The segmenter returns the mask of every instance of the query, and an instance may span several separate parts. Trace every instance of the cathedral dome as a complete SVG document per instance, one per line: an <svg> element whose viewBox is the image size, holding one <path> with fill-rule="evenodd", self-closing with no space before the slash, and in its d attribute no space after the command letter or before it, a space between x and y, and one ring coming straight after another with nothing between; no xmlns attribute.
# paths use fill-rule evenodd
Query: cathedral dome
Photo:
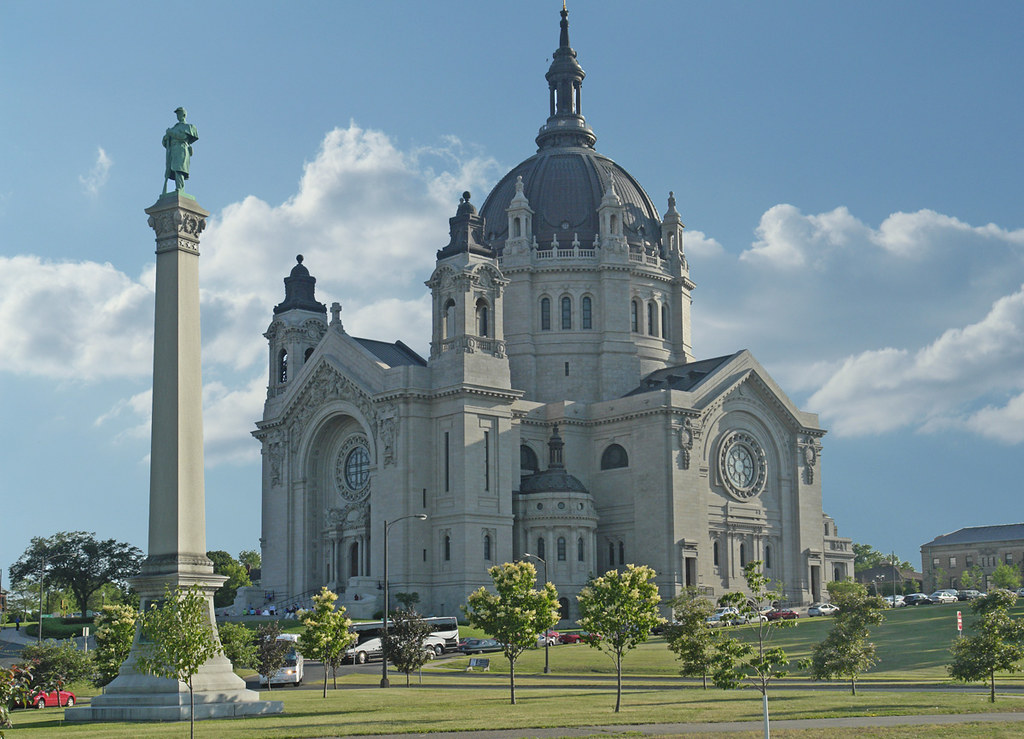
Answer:
<svg viewBox="0 0 1024 739"><path fill-rule="evenodd" d="M522 176L524 193L533 211L533 232L540 250L550 249L554 238L566 249L576 237L581 244L590 244L599 230L598 209L606 192L612 187L625 209L623 228L627 241L636 248L658 245L661 220L657 210L642 186L622 167L593 148L597 138L581 114L581 85L585 74L576 60L576 52L569 46L567 11L562 9L560 44L546 77L549 83L550 115L537 137L538 151L503 177L486 198L480 214L485 219L487 244L500 256L508 234L507 208L514 195L517 179Z"/></svg>

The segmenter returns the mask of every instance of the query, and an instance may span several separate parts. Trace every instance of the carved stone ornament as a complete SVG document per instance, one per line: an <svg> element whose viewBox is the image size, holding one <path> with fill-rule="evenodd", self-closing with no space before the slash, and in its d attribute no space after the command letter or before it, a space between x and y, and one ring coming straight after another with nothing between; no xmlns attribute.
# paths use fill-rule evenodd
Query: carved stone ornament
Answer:
<svg viewBox="0 0 1024 739"><path fill-rule="evenodd" d="M804 477L806 484L810 485L814 483L814 471L818 458L821 446L813 437L808 437L797 445L802 450L804 473Z"/></svg>
<svg viewBox="0 0 1024 739"><path fill-rule="evenodd" d="M334 400L344 400L357 407L371 427L376 427L378 420L377 412L371 399L349 379L327 364L321 364L316 370L309 383L289 412L292 416L292 420L288 427L293 451L297 451L301 438L302 430L311 417L327 402Z"/></svg>
<svg viewBox="0 0 1024 739"><path fill-rule="evenodd" d="M350 502L356 502L364 500L370 493L370 459L367 438L361 434L352 434L342 445L335 463L335 487L343 499Z"/></svg>
<svg viewBox="0 0 1024 739"><path fill-rule="evenodd" d="M681 428L679 430L679 445L681 452L681 469L687 470L690 466L690 458L695 436L692 421L688 418L683 420Z"/></svg>
<svg viewBox="0 0 1024 739"><path fill-rule="evenodd" d="M726 436L722 441L719 452L719 474L722 484L731 495L742 502L758 497L765 488L767 477L766 455L756 438L749 433L742 431L734 431Z"/></svg>
<svg viewBox="0 0 1024 739"><path fill-rule="evenodd" d="M276 488L281 487L282 481L282 472L286 450L285 444L282 441L280 433L275 432L268 437L264 450L269 468L271 488Z"/></svg>
<svg viewBox="0 0 1024 739"><path fill-rule="evenodd" d="M379 426L379 434L380 444L382 451L383 465L386 467L396 464L396 443L398 432L398 420L392 416L381 420Z"/></svg>

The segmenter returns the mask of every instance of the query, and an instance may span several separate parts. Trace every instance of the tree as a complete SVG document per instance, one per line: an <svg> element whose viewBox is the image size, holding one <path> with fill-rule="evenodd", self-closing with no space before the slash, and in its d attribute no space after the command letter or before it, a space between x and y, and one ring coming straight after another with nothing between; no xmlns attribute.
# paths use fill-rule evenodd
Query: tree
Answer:
<svg viewBox="0 0 1024 739"><path fill-rule="evenodd" d="M320 593L312 597L314 608L310 611L299 611L299 619L306 626L299 638L299 650L304 656L321 661L324 665L323 697L326 699L328 667L336 669L349 645L355 641L356 637L350 630L352 622L346 615L344 607L335 610L337 595L323 586Z"/></svg>
<svg viewBox="0 0 1024 739"><path fill-rule="evenodd" d="M197 585L184 590L177 586L173 591L166 587L162 601L152 603L140 615L141 629L140 650L136 663L141 671L183 682L188 687L190 700L190 736L194 737L194 699L193 678L202 665L222 651L215 631L209 620L208 602Z"/></svg>
<svg viewBox="0 0 1024 739"><path fill-rule="evenodd" d="M28 580L38 582L42 573L48 584L64 587L70 590L83 614L88 609L90 597L105 583L114 583L126 588L126 579L139 573L142 560L142 551L133 545L111 539L97 541L94 533L79 531L75 532L60 532L50 537L33 537L30 545L9 570L12 583Z"/></svg>
<svg viewBox="0 0 1024 739"><path fill-rule="evenodd" d="M901 569L913 569L913 565L908 561L901 560L893 553L884 553L867 544L853 543L853 550L855 555L854 564L855 572L859 572L879 566L892 564Z"/></svg>
<svg viewBox="0 0 1024 739"><path fill-rule="evenodd" d="M996 587L1010 590L1014 590L1021 587L1021 575L1018 569L1006 563L1000 563L990 575L992 584Z"/></svg>
<svg viewBox="0 0 1024 739"><path fill-rule="evenodd" d="M34 676L33 687L43 690L50 691L81 680L91 680L94 676L95 667L91 655L77 648L71 640L47 640L39 643L29 643L22 649L22 657L32 665L31 669Z"/></svg>
<svg viewBox="0 0 1024 739"><path fill-rule="evenodd" d="M406 675L408 688L411 673L420 668L433 654L427 651L424 644L426 638L431 632L431 626L414 610L400 609L394 612L387 634L382 639L385 658L394 665L396 669Z"/></svg>
<svg viewBox="0 0 1024 739"><path fill-rule="evenodd" d="M244 586L251 586L252 583L247 569L226 551L221 550L207 551L207 556L213 561L215 574L226 575L228 579L214 594L214 608L223 608L231 605L235 600L237 589Z"/></svg>
<svg viewBox="0 0 1024 739"><path fill-rule="evenodd" d="M867 589L864 585L850 581L829 583L828 588L832 603L840 608L834 617L832 627L826 639L813 648L809 666L814 679L830 679L837 677L850 678L852 695L856 695L856 680L859 675L875 664L875 645L867 641L870 633L868 628L882 623L885 604L881 597L868 595Z"/></svg>
<svg viewBox="0 0 1024 739"><path fill-rule="evenodd" d="M261 555L259 551L255 550L242 550L239 554L238 559L239 563L251 574L251 570L261 568Z"/></svg>
<svg viewBox="0 0 1024 739"><path fill-rule="evenodd" d="M282 632L278 621L260 625L257 629L257 649L254 667L258 670L259 674L266 677L268 690L272 690L271 677L284 666L289 651L293 648L293 644L287 641L278 639Z"/></svg>
<svg viewBox="0 0 1024 739"><path fill-rule="evenodd" d="M257 645L254 639L254 632L242 624L226 622L218 625L218 633L223 652L234 668L254 668L257 660Z"/></svg>
<svg viewBox="0 0 1024 739"><path fill-rule="evenodd" d="M948 582L948 571L941 567L936 567L932 573L932 589L935 590L945 587L945 583Z"/></svg>
<svg viewBox="0 0 1024 739"><path fill-rule="evenodd" d="M101 687L109 683L118 675L120 667L129 655L136 628L138 612L134 607L126 605L106 605L95 618L95 630L96 648L93 656L97 670L96 685Z"/></svg>
<svg viewBox="0 0 1024 739"><path fill-rule="evenodd" d="M977 616L973 625L976 634L953 641L951 649L953 661L947 668L952 678L963 682L990 680L990 701L995 702L994 676L997 671L1015 672L1020 669L1020 663L1024 656L1024 621L1010 617L1009 610L1016 602L1017 598L1013 592L999 589L971 602L971 609Z"/></svg>
<svg viewBox="0 0 1024 739"><path fill-rule="evenodd" d="M983 569L978 565L974 565L961 573L961 587L965 589L980 589L985 587L985 575Z"/></svg>
<svg viewBox="0 0 1024 739"><path fill-rule="evenodd" d="M29 699L32 694L33 676L30 668L25 665L14 665L7 669L0 668L0 729L13 728L10 718L10 710L16 705L27 705ZM2 731L0 737L3 737Z"/></svg>
<svg viewBox="0 0 1024 739"><path fill-rule="evenodd" d="M690 587L668 602L673 611L674 623L665 631L669 649L674 652L682 664L680 672L684 677L702 677L703 687L707 690L707 677L714 665L715 649L717 634L708 624L707 619L713 614L714 606L708 599L700 595L695 587Z"/></svg>
<svg viewBox="0 0 1024 739"><path fill-rule="evenodd" d="M513 562L493 566L487 570L493 581L496 593L488 592L483 586L471 594L463 608L472 626L480 629L503 644L503 652L510 664L510 688L511 704L516 704L515 685L515 663L524 650L535 645L538 633L543 633L560 619L557 590L549 581L541 590L534 589L536 570L533 564L528 562Z"/></svg>
<svg viewBox="0 0 1024 739"><path fill-rule="evenodd" d="M395 598L403 607L407 611L411 611L415 610L415 605L421 601L418 592L400 592L395 594Z"/></svg>
<svg viewBox="0 0 1024 739"><path fill-rule="evenodd" d="M621 703L622 661L624 654L646 640L655 626L665 621L658 613L660 598L654 579L657 573L648 566L629 564L624 571L609 570L602 576L592 579L577 597L581 613L578 623L585 630L600 635L599 639L588 640L588 645L602 650L609 654L616 666L617 686L615 712L619 712Z"/></svg>
<svg viewBox="0 0 1024 739"><path fill-rule="evenodd" d="M744 566L744 577L747 584L748 594L737 592L729 593L720 600L722 604L735 606L745 619L756 622L752 631L754 642L744 642L734 637L720 640L713 678L716 685L724 689L735 689L746 681L762 694L765 735L769 733L768 690L771 680L783 677L788 673L783 669L790 661L782 648L767 646L776 629L795 625L795 621L782 620L768 621L761 614L774 602L782 599L782 593L762 571L762 562L755 560Z"/></svg>

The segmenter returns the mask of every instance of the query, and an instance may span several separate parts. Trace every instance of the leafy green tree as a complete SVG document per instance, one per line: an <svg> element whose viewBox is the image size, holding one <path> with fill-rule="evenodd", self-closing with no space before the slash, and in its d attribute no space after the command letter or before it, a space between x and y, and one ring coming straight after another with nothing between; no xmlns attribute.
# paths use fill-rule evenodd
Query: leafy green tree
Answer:
<svg viewBox="0 0 1024 739"><path fill-rule="evenodd" d="M974 565L961 573L961 587L964 589L983 589L985 581L985 575L983 569L978 565Z"/></svg>
<svg viewBox="0 0 1024 739"><path fill-rule="evenodd" d="M260 625L257 629L257 649L254 667L261 675L266 677L268 690L272 690L271 677L284 666L288 653L293 647L293 643L277 639L282 633L279 622L275 621L270 623Z"/></svg>
<svg viewBox="0 0 1024 739"><path fill-rule="evenodd" d="M787 673L784 669L790 662L783 648L769 646L772 637L777 629L795 625L795 621L782 620L768 621L761 615L773 602L782 600L782 592L762 570L763 562L755 560L743 567L748 593L734 592L728 594L721 599L722 604L736 607L744 618L756 624L749 632L754 637L750 643L733 637L722 639L719 643L713 680L717 686L727 690L740 687L744 681L756 688L762 695L764 721L766 734L769 726L768 689L772 679L784 677Z"/></svg>
<svg viewBox="0 0 1024 739"><path fill-rule="evenodd" d="M1013 590L1021 587L1021 575L1018 569L1004 562L998 565L992 573L990 577L993 585L998 588Z"/></svg>
<svg viewBox="0 0 1024 739"><path fill-rule="evenodd" d="M50 537L33 537L30 545L9 570L12 583L26 581L38 582L43 573L48 587L66 587L73 595L79 609L84 613L88 608L90 596L106 583L114 583L127 589L126 579L139 573L143 553L135 546L112 539L97 541L94 533L77 531L73 532L60 532Z"/></svg>
<svg viewBox="0 0 1024 739"><path fill-rule="evenodd" d="M129 655L135 633L138 612L134 607L127 605L106 605L95 618L95 630L96 648L93 656L97 670L96 685L101 687L109 683L118 675L120 667Z"/></svg>
<svg viewBox="0 0 1024 739"><path fill-rule="evenodd" d="M893 553L884 553L867 544L853 543L853 549L855 556L854 563L855 573L883 565L892 564L901 569L913 569L913 565L908 561L901 560Z"/></svg>
<svg viewBox="0 0 1024 739"><path fill-rule="evenodd" d="M91 655L77 648L71 640L46 640L40 643L29 643L22 649L22 657L31 664L34 677L33 687L48 691L61 688L71 683L83 680L93 680L95 668Z"/></svg>
<svg viewBox="0 0 1024 739"><path fill-rule="evenodd" d="M414 610L400 609L394 612L387 634L382 641L385 658L394 665L397 670L405 674L409 686L411 673L420 668L433 655L425 646L425 639L431 632L431 626Z"/></svg>
<svg viewBox="0 0 1024 739"><path fill-rule="evenodd" d="M403 607L407 611L414 611L416 605L421 601L418 592L400 592L395 594L395 598Z"/></svg>
<svg viewBox="0 0 1024 739"><path fill-rule="evenodd" d="M686 677L702 677L703 687L707 690L707 677L713 668L716 651L715 646L718 634L710 626L707 621L714 611L714 606L708 599L700 595L696 588L690 587L668 602L673 611L674 623L665 630L669 649L674 652L682 664L681 674Z"/></svg>
<svg viewBox="0 0 1024 739"><path fill-rule="evenodd" d="M323 692L326 699L328 667L335 669L339 665L347 647L355 641L356 635L350 631L352 622L346 615L344 606L335 610L337 595L323 586L320 593L312 597L314 608L309 611L300 611L298 616L305 628L299 639L299 650L304 656L321 661L325 666Z"/></svg>
<svg viewBox="0 0 1024 739"><path fill-rule="evenodd" d="M197 585L184 590L179 587L172 590L166 587L164 597L159 603L152 603L140 614L141 630L140 650L135 664L141 671L182 682L188 687L190 700L190 736L194 738L194 697L193 678L202 665L222 651L215 630L211 623L208 602Z"/></svg>
<svg viewBox="0 0 1024 739"><path fill-rule="evenodd" d="M254 639L254 632L242 624L227 622L218 625L218 634L223 652L234 668L254 668L257 660L257 645Z"/></svg>
<svg viewBox="0 0 1024 739"><path fill-rule="evenodd" d="M948 574L947 570L941 567L938 567L932 571L932 589L936 590L948 587L944 584L948 582Z"/></svg>
<svg viewBox="0 0 1024 739"><path fill-rule="evenodd" d="M234 601L238 587L251 586L252 583L247 569L226 551L220 550L208 551L207 556L214 562L214 573L227 576L228 580L214 593L214 608L223 608L231 605Z"/></svg>
<svg viewBox="0 0 1024 739"><path fill-rule="evenodd" d="M261 555L259 551L255 550L242 550L239 554L238 559L239 563L249 571L261 568Z"/></svg>
<svg viewBox="0 0 1024 739"><path fill-rule="evenodd" d="M647 640L653 628L664 621L657 612L660 599L654 579L657 573L648 566L629 564L624 571L609 570L602 576L592 579L577 597L581 613L578 623L583 629L600 635L599 639L588 640L588 645L606 652L613 660L616 666L617 686L615 712L619 712L621 703L622 661L624 654Z"/></svg>
<svg viewBox="0 0 1024 739"><path fill-rule="evenodd" d="M879 596L869 596L865 586L851 581L831 582L828 587L832 603L840 609L833 619L832 627L826 639L813 648L809 666L812 676L816 679L850 678L852 696L856 694L856 681L858 676L875 664L875 645L869 642L870 628L882 622L885 603Z"/></svg>
<svg viewBox="0 0 1024 739"><path fill-rule="evenodd" d="M493 566L487 570L493 581L496 593L492 593L481 587L470 595L463 609L471 625L480 629L502 643L504 654L510 664L510 688L511 704L516 704L515 685L515 663L524 651L536 644L537 634L545 632L559 620L558 594L554 586L548 581L541 590L534 589L536 570L533 564L526 562L513 562Z"/></svg>
<svg viewBox="0 0 1024 739"><path fill-rule="evenodd" d="M13 728L10 716L11 709L16 705L26 705L33 691L33 676L30 667L25 665L14 665L8 669L0 668L0 729ZM0 731L0 738L4 737Z"/></svg>
<svg viewBox="0 0 1024 739"><path fill-rule="evenodd" d="M973 625L975 635L954 640L951 649L953 661L947 668L952 678L963 682L990 680L990 701L995 702L994 676L997 671L1017 672L1024 657L1024 621L1010 617L1009 609L1016 603L1017 597L1012 591L999 589L971 602L971 609L977 616Z"/></svg>

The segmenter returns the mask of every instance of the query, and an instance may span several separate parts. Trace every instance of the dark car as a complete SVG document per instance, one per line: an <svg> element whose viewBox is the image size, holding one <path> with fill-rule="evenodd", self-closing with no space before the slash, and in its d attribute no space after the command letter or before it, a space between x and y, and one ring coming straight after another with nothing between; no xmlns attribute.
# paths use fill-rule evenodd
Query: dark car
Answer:
<svg viewBox="0 0 1024 739"><path fill-rule="evenodd" d="M904 597L904 603L908 606L915 606L923 604L928 604L931 602L927 594L919 593L914 593Z"/></svg>
<svg viewBox="0 0 1024 739"><path fill-rule="evenodd" d="M980 598L982 594L978 590L972 589L966 589L957 591L957 597L959 601L971 601Z"/></svg>
<svg viewBox="0 0 1024 739"><path fill-rule="evenodd" d="M504 650L504 645L500 642L494 639L467 639L465 645L459 648L465 654L478 654L488 652L496 652Z"/></svg>
<svg viewBox="0 0 1024 739"><path fill-rule="evenodd" d="M781 619L789 620L798 618L799 614L790 609L780 609L782 608L769 611L765 615L768 621L780 620Z"/></svg>

